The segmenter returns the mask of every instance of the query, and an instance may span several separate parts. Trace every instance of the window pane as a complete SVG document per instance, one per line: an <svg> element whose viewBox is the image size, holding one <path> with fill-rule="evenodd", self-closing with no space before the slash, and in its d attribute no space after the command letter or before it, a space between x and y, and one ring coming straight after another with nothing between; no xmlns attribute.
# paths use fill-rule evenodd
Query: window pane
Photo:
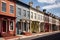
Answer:
<svg viewBox="0 0 60 40"><path fill-rule="evenodd" d="M36 12L35 14L35 20L36 18Z"/></svg>
<svg viewBox="0 0 60 40"><path fill-rule="evenodd" d="M26 18L26 10L23 10L23 13Z"/></svg>
<svg viewBox="0 0 60 40"><path fill-rule="evenodd" d="M40 15L38 15L38 21L40 19Z"/></svg>
<svg viewBox="0 0 60 40"><path fill-rule="evenodd" d="M28 10L27 13L29 15L27 15L30 19L30 12Z"/></svg>
<svg viewBox="0 0 60 40"><path fill-rule="evenodd" d="M2 2L2 11L6 12L6 3Z"/></svg>
<svg viewBox="0 0 60 40"><path fill-rule="evenodd" d="M33 18L33 12L31 12L31 18Z"/></svg>
<svg viewBox="0 0 60 40"><path fill-rule="evenodd" d="M14 12L14 8L11 4L10 6L10 13L13 13Z"/></svg>
<svg viewBox="0 0 60 40"><path fill-rule="evenodd" d="M18 8L18 12L20 16L21 14L21 8Z"/></svg>

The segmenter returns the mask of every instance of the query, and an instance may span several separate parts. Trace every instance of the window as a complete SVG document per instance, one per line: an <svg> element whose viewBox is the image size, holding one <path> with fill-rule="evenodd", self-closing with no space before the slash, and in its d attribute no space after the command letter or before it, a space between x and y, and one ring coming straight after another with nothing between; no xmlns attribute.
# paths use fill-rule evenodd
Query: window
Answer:
<svg viewBox="0 0 60 40"><path fill-rule="evenodd" d="M28 16L30 19L30 13L31 12L27 11Z"/></svg>
<svg viewBox="0 0 60 40"><path fill-rule="evenodd" d="M6 12L6 3L2 2L2 11L5 12Z"/></svg>
<svg viewBox="0 0 60 40"><path fill-rule="evenodd" d="M14 13L14 9L13 5L10 5L10 13Z"/></svg>
<svg viewBox="0 0 60 40"><path fill-rule="evenodd" d="M14 29L13 25L13 21L10 21L10 30L13 30Z"/></svg>
<svg viewBox="0 0 60 40"><path fill-rule="evenodd" d="M21 14L21 8L18 8L18 12L20 16Z"/></svg>
<svg viewBox="0 0 60 40"><path fill-rule="evenodd" d="M33 18L33 12L31 12L31 18Z"/></svg>
<svg viewBox="0 0 60 40"><path fill-rule="evenodd" d="M40 15L40 19L42 20L42 15Z"/></svg>
<svg viewBox="0 0 60 40"><path fill-rule="evenodd" d="M26 18L26 10L23 10L23 13Z"/></svg>
<svg viewBox="0 0 60 40"><path fill-rule="evenodd" d="M38 15L38 21L40 19L40 15Z"/></svg>
<svg viewBox="0 0 60 40"><path fill-rule="evenodd" d="M35 20L36 18L36 12L35 14Z"/></svg>

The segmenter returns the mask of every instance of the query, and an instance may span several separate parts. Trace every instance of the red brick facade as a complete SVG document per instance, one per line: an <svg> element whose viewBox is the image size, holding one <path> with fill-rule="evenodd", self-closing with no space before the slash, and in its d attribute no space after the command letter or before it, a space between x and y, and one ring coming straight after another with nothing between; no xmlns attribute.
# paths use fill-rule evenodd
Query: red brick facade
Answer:
<svg viewBox="0 0 60 40"><path fill-rule="evenodd" d="M15 25L16 21L15 18L16 20L16 6L15 1L11 0L12 1L8 0L0 0L0 36L10 36L15 35L15 32L16 28L15 27L16 23ZM3 12L2 9L2 2L5 3L6 3L6 12ZM10 5L12 5L14 10L13 11L12 15L10 12ZM13 27L12 28L9 26L13 25ZM12 29L14 30L10 30L10 28ZM11 23L11 24L10 25L10 23Z"/></svg>

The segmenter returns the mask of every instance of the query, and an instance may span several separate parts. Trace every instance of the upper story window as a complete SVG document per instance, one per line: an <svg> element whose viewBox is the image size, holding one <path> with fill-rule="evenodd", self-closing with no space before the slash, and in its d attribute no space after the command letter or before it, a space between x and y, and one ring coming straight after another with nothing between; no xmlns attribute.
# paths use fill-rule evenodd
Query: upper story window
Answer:
<svg viewBox="0 0 60 40"><path fill-rule="evenodd" d="M20 16L21 14L21 8L18 8L18 12Z"/></svg>
<svg viewBox="0 0 60 40"><path fill-rule="evenodd" d="M14 6L12 5L10 5L10 13L14 13Z"/></svg>
<svg viewBox="0 0 60 40"><path fill-rule="evenodd" d="M44 16L44 20L48 22L49 21L49 17L48 16Z"/></svg>
<svg viewBox="0 0 60 40"><path fill-rule="evenodd" d="M34 18L36 19L36 12Z"/></svg>
<svg viewBox="0 0 60 40"><path fill-rule="evenodd" d="M41 18L43 21L43 16L41 14Z"/></svg>
<svg viewBox="0 0 60 40"><path fill-rule="evenodd" d="M28 10L27 13L29 15L27 15L30 19L30 12Z"/></svg>
<svg viewBox="0 0 60 40"><path fill-rule="evenodd" d="M5 12L6 12L6 3L4 2L2 2L2 11Z"/></svg>
<svg viewBox="0 0 60 40"><path fill-rule="evenodd" d="M33 18L33 12L31 12L31 18Z"/></svg>
<svg viewBox="0 0 60 40"><path fill-rule="evenodd" d="M23 10L23 13L26 18L26 10Z"/></svg>
<svg viewBox="0 0 60 40"><path fill-rule="evenodd" d="M42 15L40 15L40 20L42 20Z"/></svg>
<svg viewBox="0 0 60 40"><path fill-rule="evenodd" d="M38 21L40 19L40 15L38 15Z"/></svg>

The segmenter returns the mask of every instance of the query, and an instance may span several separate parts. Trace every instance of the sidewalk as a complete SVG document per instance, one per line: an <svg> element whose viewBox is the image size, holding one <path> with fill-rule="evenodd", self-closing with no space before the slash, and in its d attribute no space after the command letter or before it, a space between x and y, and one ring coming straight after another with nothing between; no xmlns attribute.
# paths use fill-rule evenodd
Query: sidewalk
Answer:
<svg viewBox="0 0 60 40"><path fill-rule="evenodd" d="M56 32L51 32L39 33L28 36L23 35L13 36L15 37L10 37L0 38L0 40L15 40L27 38L31 37L40 36L52 35L53 34L59 33L59 31L54 31Z"/></svg>
<svg viewBox="0 0 60 40"><path fill-rule="evenodd" d="M39 33L28 36L20 35L18 36L21 36L20 39L32 37L37 36L41 36L50 35L55 34L60 32L58 31L54 31L56 32L51 32Z"/></svg>

